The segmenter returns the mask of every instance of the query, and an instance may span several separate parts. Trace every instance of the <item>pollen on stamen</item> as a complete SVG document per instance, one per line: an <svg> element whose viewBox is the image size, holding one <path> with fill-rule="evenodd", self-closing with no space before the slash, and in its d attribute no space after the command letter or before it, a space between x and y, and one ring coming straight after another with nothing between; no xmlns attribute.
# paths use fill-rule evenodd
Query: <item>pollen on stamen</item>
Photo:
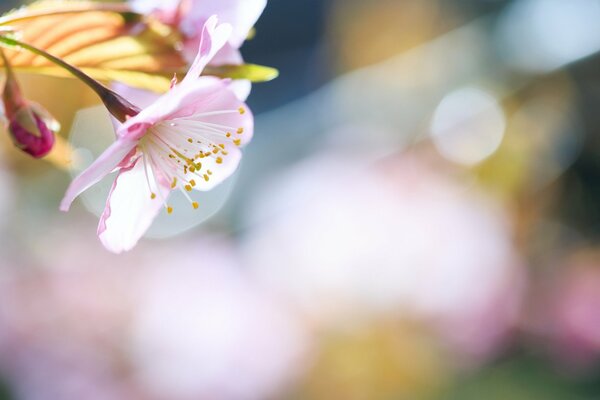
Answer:
<svg viewBox="0 0 600 400"><path fill-rule="evenodd" d="M191 144L193 143L193 139L189 138L188 139L187 141Z"/></svg>
<svg viewBox="0 0 600 400"><path fill-rule="evenodd" d="M193 187L197 186L196 185L196 184L195 180L191 179L193 180L190 180L190 185Z"/></svg>
<svg viewBox="0 0 600 400"><path fill-rule="evenodd" d="M210 178L208 174L204 174L203 176L206 182L208 182Z"/></svg>
<svg viewBox="0 0 600 400"><path fill-rule="evenodd" d="M246 111L244 107L240 107L238 110L241 115L243 115L247 112Z"/></svg>
<svg viewBox="0 0 600 400"><path fill-rule="evenodd" d="M237 146L240 146L241 144L241 139L236 139L232 142Z"/></svg>
<svg viewBox="0 0 600 400"><path fill-rule="evenodd" d="M222 164L223 162L223 158L221 157L217 157L216 159L216 163L218 164Z"/></svg>
<svg viewBox="0 0 600 400"><path fill-rule="evenodd" d="M192 186L188 184L188 185L185 186L185 190L189 192L193 191L192 190Z"/></svg>
<svg viewBox="0 0 600 400"><path fill-rule="evenodd" d="M150 199L151 198L153 200L157 198L155 197L157 197L155 193L151 193Z"/></svg>
<svg viewBox="0 0 600 400"><path fill-rule="evenodd" d="M173 178L173 180L171 184L171 188L174 189L175 189L175 188L177 185L177 178L175 178L177 177Z"/></svg>
<svg viewBox="0 0 600 400"><path fill-rule="evenodd" d="M198 209L199 207L199 206L198 202L192 202L192 205L194 209Z"/></svg>
<svg viewBox="0 0 600 400"><path fill-rule="evenodd" d="M240 128L237 130L237 134L243 134L244 132L244 128Z"/></svg>
<svg viewBox="0 0 600 400"><path fill-rule="evenodd" d="M210 170L207 170L207 173L209 176L213 174L214 173Z"/></svg>
<svg viewBox="0 0 600 400"><path fill-rule="evenodd" d="M225 144L219 144L219 147L224 150L225 148Z"/></svg>
<svg viewBox="0 0 600 400"><path fill-rule="evenodd" d="M167 212L170 216L173 212L173 207L169 206L167 208Z"/></svg>
<svg viewBox="0 0 600 400"><path fill-rule="evenodd" d="M229 138L233 135L229 132L227 132L226 135L227 138Z"/></svg>

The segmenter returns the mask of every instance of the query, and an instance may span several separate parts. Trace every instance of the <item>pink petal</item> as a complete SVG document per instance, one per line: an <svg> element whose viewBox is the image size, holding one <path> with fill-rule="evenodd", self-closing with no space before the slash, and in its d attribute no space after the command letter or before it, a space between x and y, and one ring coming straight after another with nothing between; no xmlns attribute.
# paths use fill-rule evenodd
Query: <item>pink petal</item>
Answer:
<svg viewBox="0 0 600 400"><path fill-rule="evenodd" d="M127 160L128 156L136 147L138 141L120 138L115 142L96 159L92 165L85 170L77 177L71 183L61 203L60 207L61 211L68 211L72 202L83 192L93 185L97 183L103 178L110 173L122 163Z"/></svg>
<svg viewBox="0 0 600 400"><path fill-rule="evenodd" d="M201 77L185 85L178 85L168 92L161 96L151 105L144 109L136 116L129 119L119 130L118 135L126 137L137 137L138 135L136 127L140 126L151 125L165 120L192 115L204 109L209 102L221 92L226 91L228 82L212 77Z"/></svg>
<svg viewBox="0 0 600 400"><path fill-rule="evenodd" d="M131 87L125 84L118 82L112 82L110 88L119 94L135 105L143 109L149 106L157 100L161 95L155 92Z"/></svg>
<svg viewBox="0 0 600 400"><path fill-rule="evenodd" d="M216 15L221 22L231 24L233 31L229 41L235 48L239 48L247 38L250 31L256 23L266 6L268 0L194 0L189 15L184 21L185 25L192 25L194 21L202 21L207 19L212 15Z"/></svg>
<svg viewBox="0 0 600 400"><path fill-rule="evenodd" d="M114 182L98 227L98 236L105 247L111 252L118 253L131 250L151 225L154 219L163 207L160 197L151 200L151 192L146 179L143 162L139 159L133 165L122 169ZM159 179L161 193L166 197L170 191L170 187L163 179Z"/></svg>
<svg viewBox="0 0 600 400"><path fill-rule="evenodd" d="M218 18L215 16L211 16L203 26L198 53L187 74L184 78L181 84L185 85L197 79L201 74L206 66L214 57L217 53L227 42L231 35L232 29L231 25L227 24L222 24L218 25Z"/></svg>
<svg viewBox="0 0 600 400"><path fill-rule="evenodd" d="M230 83L229 88L236 96L240 101L246 101L250 94L252 89L252 83L248 80L235 80Z"/></svg>
<svg viewBox="0 0 600 400"><path fill-rule="evenodd" d="M212 66L229 65L240 65L244 63L244 61L240 50L229 43L226 43L215 55L208 64ZM184 57L191 62L195 59L199 46L199 37L187 40L184 44Z"/></svg>
<svg viewBox="0 0 600 400"><path fill-rule="evenodd" d="M239 99L236 92L229 85L225 90L221 90L209 99L204 102L201 112L207 112L223 110L235 110L244 109L244 114L234 113L200 118L202 121L209 122L232 127L235 129L242 128L244 133L238 135L235 130L233 133L233 139L240 139L242 147L248 143L252 138L254 129L254 117L251 111L245 103Z"/></svg>

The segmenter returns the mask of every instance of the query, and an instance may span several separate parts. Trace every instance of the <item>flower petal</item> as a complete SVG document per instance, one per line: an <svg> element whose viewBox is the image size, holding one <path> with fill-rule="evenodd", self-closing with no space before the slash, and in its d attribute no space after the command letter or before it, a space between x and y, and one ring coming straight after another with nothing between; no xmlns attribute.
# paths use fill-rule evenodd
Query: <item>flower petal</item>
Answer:
<svg viewBox="0 0 600 400"><path fill-rule="evenodd" d="M211 16L204 25L201 35L198 53L188 72L184 78L181 84L185 85L195 80L199 77L206 66L223 47L227 43L232 31L231 25L227 24L218 24L218 18L215 16Z"/></svg>
<svg viewBox="0 0 600 400"><path fill-rule="evenodd" d="M205 20L212 15L217 15L220 21L230 24L233 28L233 32L229 40L232 45L237 48L241 46L248 36L250 31L256 23L266 6L268 0L214 0L210 1L204 0L194 0L189 15L184 21L186 23Z"/></svg>
<svg viewBox="0 0 600 400"><path fill-rule="evenodd" d="M186 85L178 85L168 92L159 97L153 104L142 110L138 115L131 118L122 125L118 132L118 136L134 137L138 136L138 130L134 127L154 124L158 122L179 117L192 115L204 109L208 103L221 92L226 91L228 82L212 77L201 77Z"/></svg>
<svg viewBox="0 0 600 400"><path fill-rule="evenodd" d="M201 111L207 113L212 111L227 110L236 110L243 109L245 113L241 114L239 112L227 114L210 116L201 118L202 121L233 127L234 129L232 140L239 140L239 146L242 147L248 143L253 138L254 124L254 118L253 114L246 104L238 98L238 94L235 87L230 86L218 92L204 103ZM237 128L242 128L241 133L237 133Z"/></svg>
<svg viewBox="0 0 600 400"><path fill-rule="evenodd" d="M125 138L121 138L116 141L95 160L94 163L73 180L68 188L60 206L61 211L68 211L72 202L83 192L110 173L122 163L126 161L131 152L136 148L137 141Z"/></svg>
<svg viewBox="0 0 600 400"><path fill-rule="evenodd" d="M229 89L235 94L238 99L242 101L246 101L250 94L252 89L252 83L248 80L233 80L229 86Z"/></svg>
<svg viewBox="0 0 600 400"><path fill-rule="evenodd" d="M116 253L131 250L148 229L163 206L163 204L159 198L152 199L150 189L146 179L143 162L139 158L132 166L122 169L114 182L98 227L98 236L105 247L110 251ZM162 179L158 179L161 192L166 197L170 191L169 185Z"/></svg>

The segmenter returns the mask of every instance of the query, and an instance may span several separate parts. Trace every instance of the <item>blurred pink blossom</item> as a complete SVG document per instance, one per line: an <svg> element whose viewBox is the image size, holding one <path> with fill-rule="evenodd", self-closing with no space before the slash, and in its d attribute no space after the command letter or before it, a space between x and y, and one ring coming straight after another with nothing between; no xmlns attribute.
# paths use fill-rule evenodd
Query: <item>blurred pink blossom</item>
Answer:
<svg viewBox="0 0 600 400"><path fill-rule="evenodd" d="M224 400L269 398L287 386L302 370L304 356L309 344L306 326L279 299L263 291L241 271L229 244L217 239L188 240L175 247L148 246L139 251L116 257L103 251L93 242L78 239L78 247L61 236L53 240L54 251L62 254L42 270L16 271L11 275L4 273L0 280L0 374L7 378L18 398L29 400L121 399L176 400L199 399ZM91 264L81 265L83 259L91 260Z"/></svg>
<svg viewBox="0 0 600 400"><path fill-rule="evenodd" d="M257 277L294 300L310 315L325 324L395 315L400 318L417 318L432 324L448 342L464 353L476 356L491 355L503 342L517 318L523 283L523 273L511 241L511 231L501 211L466 182L448 177L416 156L404 155L382 162L378 166L364 167L354 159L329 155L307 160L268 184L249 209L249 215L259 216L249 222L256 224L245 240L246 255Z"/></svg>
<svg viewBox="0 0 600 400"><path fill-rule="evenodd" d="M600 315L598 311L600 307L600 259L596 253L576 254L564 264L552 283L544 287L543 295L538 296L536 318L533 327L538 334L550 337L552 346L552 352L559 357L563 364L576 370L587 367L600 358Z"/></svg>

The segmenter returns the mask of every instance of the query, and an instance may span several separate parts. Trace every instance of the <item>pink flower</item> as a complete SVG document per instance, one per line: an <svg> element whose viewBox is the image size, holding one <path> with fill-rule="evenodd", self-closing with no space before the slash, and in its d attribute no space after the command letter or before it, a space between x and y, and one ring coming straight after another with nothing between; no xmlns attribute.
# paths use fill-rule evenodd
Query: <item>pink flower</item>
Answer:
<svg viewBox="0 0 600 400"><path fill-rule="evenodd" d="M222 22L232 24L233 30L227 43L211 63L215 65L224 64L236 64L242 61L238 50L246 39L266 6L267 0L130 0L133 9L141 13L152 13L165 23L177 26L186 37L186 48L197 49L197 43L201 35L200 27L213 15L217 15Z"/></svg>
<svg viewBox="0 0 600 400"><path fill-rule="evenodd" d="M241 159L240 147L249 141L253 133L253 116L244 103L238 99L229 86L230 81L199 76L207 64L224 45L230 36L231 28L229 24L217 25L217 17L210 17L203 28L199 52L188 73L180 84L174 85L171 90L118 128L116 142L103 153L93 164L72 182L61 204L61 210L67 211L75 198L115 169L119 171L110 193L98 227L98 236L107 249L117 253L130 250L149 227L161 208L165 208L169 214L174 211L167 201L171 190L179 190L189 199L191 206L197 209L200 205L187 194L193 190L208 191L223 181L235 171Z"/></svg>

